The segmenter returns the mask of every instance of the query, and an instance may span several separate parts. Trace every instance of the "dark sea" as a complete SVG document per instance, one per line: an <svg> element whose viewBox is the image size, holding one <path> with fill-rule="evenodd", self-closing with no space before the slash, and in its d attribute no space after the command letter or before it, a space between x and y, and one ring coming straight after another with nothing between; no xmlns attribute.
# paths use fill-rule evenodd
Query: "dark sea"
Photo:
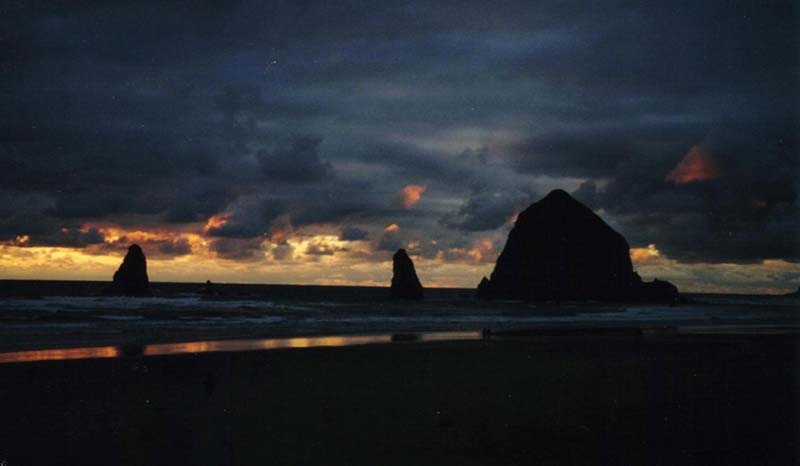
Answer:
<svg viewBox="0 0 800 466"><path fill-rule="evenodd" d="M108 282L21 281L0 281L0 351L103 345L146 344L164 342L186 342L203 340L271 338L304 336L406 334L433 332L511 332L562 329L609 329L636 328L648 331L713 332L771 332L796 331L800 323L800 302L792 297L709 294L687 294L690 303L678 305L614 304L586 302L533 303L476 300L472 289L427 289L425 299L419 302L390 300L387 288L314 286L214 284L210 294L200 284L178 283L156 283L152 285L153 295L145 297L113 296L105 294Z"/></svg>

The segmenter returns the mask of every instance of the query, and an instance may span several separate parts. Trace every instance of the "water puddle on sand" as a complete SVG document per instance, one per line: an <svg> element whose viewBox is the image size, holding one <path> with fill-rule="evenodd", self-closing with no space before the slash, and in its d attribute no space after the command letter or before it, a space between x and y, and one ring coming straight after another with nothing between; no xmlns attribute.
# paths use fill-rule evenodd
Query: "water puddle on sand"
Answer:
<svg viewBox="0 0 800 466"><path fill-rule="evenodd" d="M443 332L369 335L346 335L230 340L215 340L188 342L147 344L142 346L131 345L54 349L30 350L0 353L0 364L47 361L114 358L136 356L150 356L223 352L272 350L279 349L341 347L374 344L383 344L407 342L419 342L477 340L482 338L481 332Z"/></svg>

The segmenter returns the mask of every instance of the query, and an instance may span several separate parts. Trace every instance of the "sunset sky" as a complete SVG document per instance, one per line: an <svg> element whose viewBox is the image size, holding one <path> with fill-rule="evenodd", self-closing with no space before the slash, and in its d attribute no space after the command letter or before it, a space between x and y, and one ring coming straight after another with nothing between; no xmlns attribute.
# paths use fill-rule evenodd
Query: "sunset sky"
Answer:
<svg viewBox="0 0 800 466"><path fill-rule="evenodd" d="M0 278L110 279L130 243L139 243L148 257L150 280L387 285L391 275L391 254L400 246L409 250L424 286L475 286L491 269L518 212L556 188L563 188L595 211L630 241L634 265L644 279L669 279L683 291L786 292L800 287L798 120L798 12L794 2L587 2L527 1L502 2L292 2L5 2L0 9Z"/></svg>

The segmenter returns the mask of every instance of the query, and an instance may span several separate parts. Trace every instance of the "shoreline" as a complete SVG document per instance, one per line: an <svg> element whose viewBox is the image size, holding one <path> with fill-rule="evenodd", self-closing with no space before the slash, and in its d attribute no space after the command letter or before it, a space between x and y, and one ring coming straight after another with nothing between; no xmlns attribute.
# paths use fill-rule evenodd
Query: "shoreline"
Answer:
<svg viewBox="0 0 800 466"><path fill-rule="evenodd" d="M492 340L514 340L550 338L601 337L655 338L680 335L737 336L800 335L800 325L750 324L709 324L705 325L684 325L607 327L555 326L532 327L495 331L489 329L452 331L444 330L421 332L385 333L308 334L300 335L272 336L261 338L231 336L226 338L204 339L194 338L153 340L146 342L120 342L104 345L75 345L6 349L0 350L0 365L32 362L137 357L226 352L267 351L283 349L324 348L399 344L419 344L433 342L444 342Z"/></svg>
<svg viewBox="0 0 800 466"><path fill-rule="evenodd" d="M111 280L26 279L3 278L0 281L0 299L9 298L68 296L82 296L91 297L116 296L106 292L112 284ZM254 291L268 289L275 292L282 299L302 298L306 289L331 291L336 290L345 292L358 290L367 292L368 294L379 293L388 297L389 285L341 285L258 283L213 282L212 287L227 290L231 294L219 294L212 297L219 299L235 299ZM205 281L192 281L174 282L151 281L150 285L155 297L164 296L169 293L188 293L204 296ZM792 298L797 289L788 288L772 293L738 293L734 291L715 292L699 291L684 291L679 294L685 296L733 296L741 298L751 297L772 298ZM474 299L478 283L473 287L444 287L426 286L425 291L453 293Z"/></svg>

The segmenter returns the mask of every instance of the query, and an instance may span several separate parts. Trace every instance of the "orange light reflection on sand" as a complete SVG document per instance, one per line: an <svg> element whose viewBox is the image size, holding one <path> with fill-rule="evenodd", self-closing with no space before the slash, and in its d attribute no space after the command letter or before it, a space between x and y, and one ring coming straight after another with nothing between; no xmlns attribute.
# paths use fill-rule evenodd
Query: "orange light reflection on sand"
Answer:
<svg viewBox="0 0 800 466"><path fill-rule="evenodd" d="M478 340L483 338L482 332L473 331L471 332L467 331L465 332L453 332L431 333L424 333L419 336L419 341L446 341L469 340Z"/></svg>
<svg viewBox="0 0 800 466"><path fill-rule="evenodd" d="M342 347L372 344L384 344L393 342L392 334L382 334L380 335L343 335L308 337L278 338L239 340L225 340L175 343L153 344L144 346L144 355L161 355L195 353L266 350L296 348ZM419 334L414 341L445 341L482 339L481 332L440 332Z"/></svg>
<svg viewBox="0 0 800 466"><path fill-rule="evenodd" d="M39 361L65 360L80 359L105 358L115 358L120 356L120 351L118 347L112 346L107 346L103 347L73 348L66 349L32 350L4 353L0 353L0 363L34 362Z"/></svg>
<svg viewBox="0 0 800 466"><path fill-rule="evenodd" d="M332 336L310 337L282 338L242 340L228 340L176 343L154 344L144 346L144 355L162 355L188 353L223 352L238 351L263 350L293 348L338 347L391 342L391 335L355 335L351 336Z"/></svg>
<svg viewBox="0 0 800 466"><path fill-rule="evenodd" d="M140 351L130 351L133 347L126 352L122 348L114 346L22 351L0 353L0 363L10 363L120 357L127 354L151 356L219 352L228 352L304 348L340 347L375 344L383 344L394 343L398 341L425 342L467 340L476 340L482 338L481 332L440 332L412 334L412 338L397 340L391 334L369 335L345 335L237 340L220 340L172 343L147 344Z"/></svg>

